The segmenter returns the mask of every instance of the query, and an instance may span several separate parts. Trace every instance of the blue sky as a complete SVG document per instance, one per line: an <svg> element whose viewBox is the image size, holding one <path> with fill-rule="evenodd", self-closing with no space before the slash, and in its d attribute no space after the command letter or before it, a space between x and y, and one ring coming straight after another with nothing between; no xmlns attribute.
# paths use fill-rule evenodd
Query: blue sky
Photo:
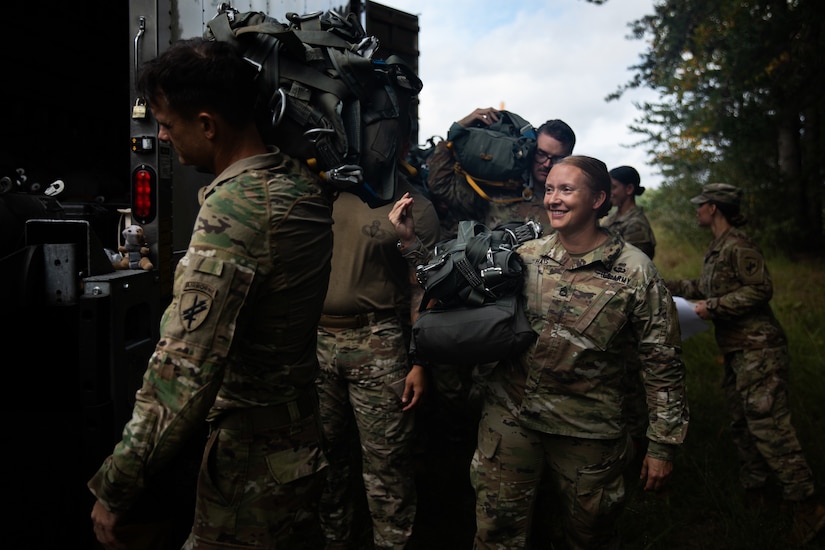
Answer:
<svg viewBox="0 0 825 550"><path fill-rule="evenodd" d="M649 166L643 146L633 147L642 137L631 133L627 128L640 115L633 103L656 99L650 90L628 92L618 101L605 102L604 98L632 78L630 66L638 63L646 45L641 41L628 39L630 22L653 12L654 0L609 0L605 5L595 5L579 0L386 0L379 3L419 16L419 72L424 84L420 98L420 140L435 135L444 137L451 123L479 107L504 107L521 115L536 126L551 118L559 118L570 124L577 136L575 152L600 158L611 168L625 163L639 169L644 187L655 188L661 180L654 166Z"/></svg>

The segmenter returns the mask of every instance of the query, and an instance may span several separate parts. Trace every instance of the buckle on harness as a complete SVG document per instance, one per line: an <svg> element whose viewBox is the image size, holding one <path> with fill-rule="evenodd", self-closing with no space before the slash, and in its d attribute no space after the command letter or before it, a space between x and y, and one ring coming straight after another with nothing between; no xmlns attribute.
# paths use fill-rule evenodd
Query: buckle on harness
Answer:
<svg viewBox="0 0 825 550"><path fill-rule="evenodd" d="M501 283L503 279L503 271L501 267L494 266L486 268L480 270L480 274L486 291L492 292L491 288Z"/></svg>
<svg viewBox="0 0 825 550"><path fill-rule="evenodd" d="M417 266L416 273L416 278L418 283L423 286L427 284L428 278L428 272L432 270L441 268L447 261L448 255L444 255L436 262L427 265L423 264Z"/></svg>

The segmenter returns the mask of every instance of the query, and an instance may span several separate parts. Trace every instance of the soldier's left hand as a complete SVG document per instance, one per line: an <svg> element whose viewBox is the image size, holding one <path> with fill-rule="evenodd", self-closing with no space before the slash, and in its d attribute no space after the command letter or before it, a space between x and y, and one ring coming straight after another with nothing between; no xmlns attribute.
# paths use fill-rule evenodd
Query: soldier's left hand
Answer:
<svg viewBox="0 0 825 550"><path fill-rule="evenodd" d="M427 382L426 373L424 367L420 365L414 365L411 369L406 378L404 391L402 397L402 401L405 405L402 410L407 411L415 407L419 402L426 390Z"/></svg>

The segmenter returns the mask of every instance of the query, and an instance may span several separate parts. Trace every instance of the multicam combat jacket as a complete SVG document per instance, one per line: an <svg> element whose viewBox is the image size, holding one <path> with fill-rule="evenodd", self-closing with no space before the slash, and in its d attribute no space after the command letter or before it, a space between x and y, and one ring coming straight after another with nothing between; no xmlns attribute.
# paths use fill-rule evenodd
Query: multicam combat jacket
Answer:
<svg viewBox="0 0 825 550"><path fill-rule="evenodd" d="M654 258L656 243L655 237L649 221L646 216L642 207L636 206L621 215L615 210L602 222L602 226L621 235L626 242L635 246L644 252L650 259Z"/></svg>
<svg viewBox="0 0 825 550"><path fill-rule="evenodd" d="M176 268L172 302L162 315L159 341L149 361L131 418L124 429L123 437L87 486L114 513L129 510L139 496L146 480L170 462L189 438L203 430L204 421L233 409L277 404L293 400L306 388L313 388L318 369L316 353L316 330L328 282L332 249L332 202L317 177L299 163L277 152L236 161L202 191L200 208L188 249Z"/></svg>
<svg viewBox="0 0 825 550"><path fill-rule="evenodd" d="M641 372L650 409L649 454L655 458L672 459L676 446L683 442L687 429L689 414L685 383L685 367L680 358L680 329L675 304L653 263L638 249L626 246L621 237L611 233L607 241L593 251L575 258L568 254L555 234L526 243L518 249L527 269L525 291L528 315L539 337L534 348L518 360L501 364L492 375L494 384L500 384L517 408L517 416L525 427L546 433L592 439L610 439L623 437L626 429L622 415L623 387L622 380L628 359L636 352L641 362Z"/></svg>
<svg viewBox="0 0 825 550"><path fill-rule="evenodd" d="M667 285L673 294L692 300L706 300L710 319L714 325L716 341L722 353L741 350L750 350L786 345L786 337L769 304L773 291L772 280L760 249L743 231L732 227L711 242L706 252L700 279L667 281Z"/></svg>

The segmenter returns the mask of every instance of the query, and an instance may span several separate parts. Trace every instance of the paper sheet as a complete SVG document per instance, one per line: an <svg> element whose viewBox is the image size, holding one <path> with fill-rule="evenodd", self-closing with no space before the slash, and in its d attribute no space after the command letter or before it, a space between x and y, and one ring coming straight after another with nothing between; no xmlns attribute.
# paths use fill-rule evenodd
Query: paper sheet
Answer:
<svg viewBox="0 0 825 550"><path fill-rule="evenodd" d="M698 333L705 331L710 327L710 323L697 315L694 310L695 304L679 296L674 296L673 298L677 308L680 323L681 335L682 341Z"/></svg>

